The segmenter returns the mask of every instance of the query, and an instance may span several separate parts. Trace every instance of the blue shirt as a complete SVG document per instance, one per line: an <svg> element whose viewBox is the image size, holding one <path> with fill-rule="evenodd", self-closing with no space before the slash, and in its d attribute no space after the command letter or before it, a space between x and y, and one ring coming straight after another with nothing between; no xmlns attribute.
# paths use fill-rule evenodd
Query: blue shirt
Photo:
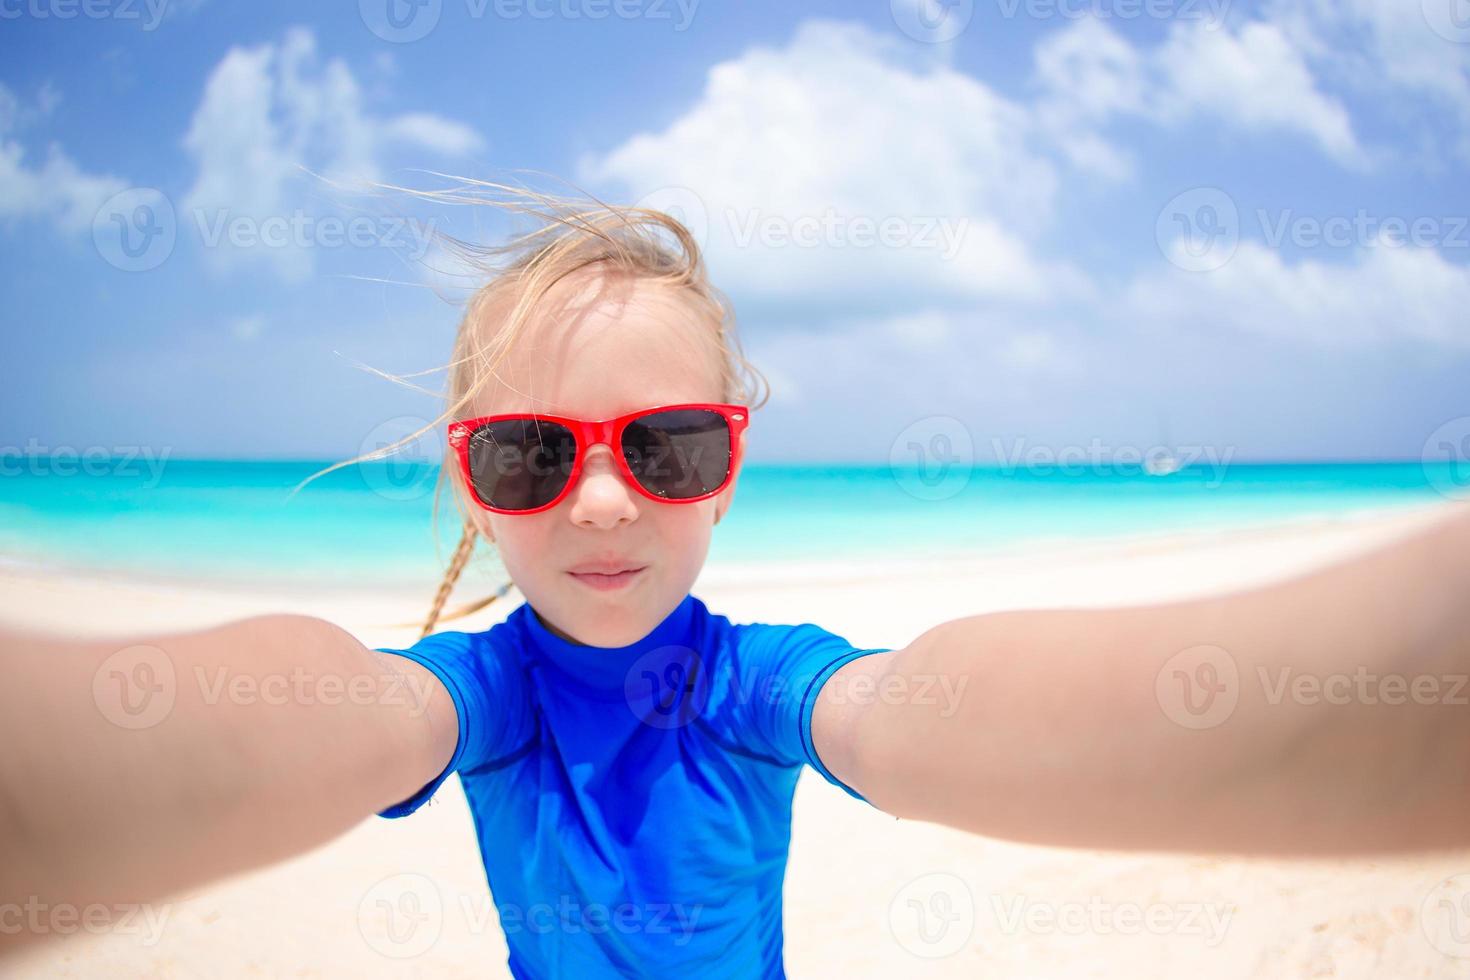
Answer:
<svg viewBox="0 0 1470 980"><path fill-rule="evenodd" d="M382 811L382 817L407 816L428 800L450 772L458 771L472 814L489 886L508 942L510 972L520 980L614 977L782 978L782 885L788 856L792 799L802 763L862 801L824 766L812 746L811 715L820 686L844 663L885 649L860 649L816 625L733 624L690 594L642 640L617 648L580 645L552 634L527 603L485 632L437 632L405 650L382 650L416 660L439 676L453 699L460 720L456 749L445 770L408 800Z"/></svg>

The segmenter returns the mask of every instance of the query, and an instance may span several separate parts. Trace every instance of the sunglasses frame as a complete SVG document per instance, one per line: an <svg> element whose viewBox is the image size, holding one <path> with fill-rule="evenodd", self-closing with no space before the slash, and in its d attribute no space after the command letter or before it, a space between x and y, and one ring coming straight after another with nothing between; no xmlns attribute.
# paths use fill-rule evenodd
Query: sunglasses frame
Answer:
<svg viewBox="0 0 1470 980"><path fill-rule="evenodd" d="M611 419L594 421L541 413L513 412L452 421L447 427L448 444L458 457L460 472L471 497L482 507L491 512L510 515L529 515L554 508L566 498L579 481L584 459L592 447L599 444L608 444L623 479L646 498L665 504L688 504L711 498L727 488L743 457L742 434L749 424L749 408L743 405L716 403L678 403L641 409ZM572 469L566 483L553 500L538 507L526 509L506 509L493 506L480 497L472 476L469 449L473 434L491 422L524 419L557 423L572 431L576 446ZM621 439L629 424L649 415L676 410L709 410L723 417L730 432L731 448L729 463L724 478L715 489L695 497L681 498L662 497L645 488L632 472L622 451Z"/></svg>

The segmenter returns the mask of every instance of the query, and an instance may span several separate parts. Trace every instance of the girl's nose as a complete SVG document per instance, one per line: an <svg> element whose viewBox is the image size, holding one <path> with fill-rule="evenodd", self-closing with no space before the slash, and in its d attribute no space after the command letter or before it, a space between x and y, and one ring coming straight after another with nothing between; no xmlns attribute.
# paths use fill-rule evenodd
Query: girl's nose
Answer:
<svg viewBox="0 0 1470 980"><path fill-rule="evenodd" d="M638 492L626 483L609 446L600 444L592 447L583 461L580 477L571 494L569 516L574 523L586 527L609 528L629 523L638 518Z"/></svg>

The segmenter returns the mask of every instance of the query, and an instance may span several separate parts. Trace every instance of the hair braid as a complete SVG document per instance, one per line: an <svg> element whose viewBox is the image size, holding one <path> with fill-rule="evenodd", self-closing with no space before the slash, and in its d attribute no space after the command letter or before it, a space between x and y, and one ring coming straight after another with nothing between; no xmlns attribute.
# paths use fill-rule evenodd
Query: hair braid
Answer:
<svg viewBox="0 0 1470 980"><path fill-rule="evenodd" d="M422 630L421 639L431 633L452 590L472 554L477 532L473 524L467 521L464 525L463 534L432 603L430 612ZM493 595L490 600L477 608L482 608L497 597ZM463 615L464 610L458 614Z"/></svg>

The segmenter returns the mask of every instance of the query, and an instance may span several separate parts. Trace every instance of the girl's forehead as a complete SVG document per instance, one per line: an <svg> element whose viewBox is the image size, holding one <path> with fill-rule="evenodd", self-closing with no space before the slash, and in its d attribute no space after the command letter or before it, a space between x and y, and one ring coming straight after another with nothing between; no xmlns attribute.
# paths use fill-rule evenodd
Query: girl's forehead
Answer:
<svg viewBox="0 0 1470 980"><path fill-rule="evenodd" d="M723 401L722 362L717 326L673 289L643 281L606 289L580 282L559 296L553 292L536 312L478 399L480 414L530 411L584 418L610 418L652 405Z"/></svg>

